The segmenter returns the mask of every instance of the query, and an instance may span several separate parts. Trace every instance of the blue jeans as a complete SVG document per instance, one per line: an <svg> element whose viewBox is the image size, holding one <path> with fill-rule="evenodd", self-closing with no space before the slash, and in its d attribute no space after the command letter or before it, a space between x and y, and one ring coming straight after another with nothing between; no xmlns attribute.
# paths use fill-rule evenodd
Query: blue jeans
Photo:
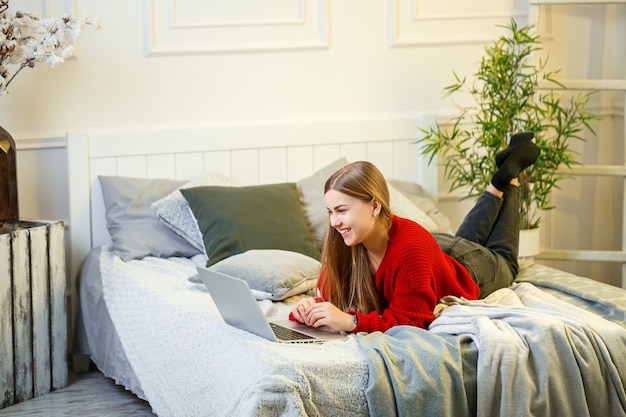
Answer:
<svg viewBox="0 0 626 417"><path fill-rule="evenodd" d="M464 265L480 288L480 299L485 297L496 290L510 286L518 273L519 268L517 259L519 246L519 216L520 192L517 186L507 185L501 198L485 191L479 198L476 204L467 215L455 235L435 233L433 235L443 251Z"/></svg>

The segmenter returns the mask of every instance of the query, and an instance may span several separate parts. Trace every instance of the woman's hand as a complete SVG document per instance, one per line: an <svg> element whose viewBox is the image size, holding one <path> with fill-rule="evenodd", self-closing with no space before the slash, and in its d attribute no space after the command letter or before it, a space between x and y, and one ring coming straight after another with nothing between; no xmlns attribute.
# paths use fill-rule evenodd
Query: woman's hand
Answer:
<svg viewBox="0 0 626 417"><path fill-rule="evenodd" d="M356 327L353 315L342 311L329 302L317 302L315 298L308 297L301 300L293 307L292 312L294 318L298 321L312 327L328 326L338 331L343 331L352 332Z"/></svg>
<svg viewBox="0 0 626 417"><path fill-rule="evenodd" d="M328 326L336 330L351 332L356 328L353 315L344 312L329 302L318 302L306 308L303 315L304 319L303 322L309 326L313 327Z"/></svg>
<svg viewBox="0 0 626 417"><path fill-rule="evenodd" d="M294 318L301 323L305 323L306 312L309 310L312 305L316 304L316 299L309 297L310 298L305 298L297 302L295 306L292 309L292 313Z"/></svg>

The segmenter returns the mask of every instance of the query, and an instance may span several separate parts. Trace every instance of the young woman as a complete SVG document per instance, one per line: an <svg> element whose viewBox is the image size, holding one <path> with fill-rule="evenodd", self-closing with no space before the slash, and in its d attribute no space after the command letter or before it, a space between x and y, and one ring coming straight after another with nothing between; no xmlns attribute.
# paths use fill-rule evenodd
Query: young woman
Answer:
<svg viewBox="0 0 626 417"><path fill-rule="evenodd" d="M322 256L323 269L318 285L320 297L303 299L294 306L290 318L314 327L325 325L345 332L363 332L384 331L396 325L410 325L426 328L435 317L433 311L439 300L448 294L471 299L483 298L495 290L511 285L518 271L519 193L517 177L521 171L536 162L540 151L532 141L532 132L513 135L508 148L496 155L497 172L486 190L466 217L455 236L447 234L431 234L415 222L393 215L389 207L389 194L385 178L373 164L362 161L349 164L332 175L325 184L324 193L329 216L329 228Z"/></svg>

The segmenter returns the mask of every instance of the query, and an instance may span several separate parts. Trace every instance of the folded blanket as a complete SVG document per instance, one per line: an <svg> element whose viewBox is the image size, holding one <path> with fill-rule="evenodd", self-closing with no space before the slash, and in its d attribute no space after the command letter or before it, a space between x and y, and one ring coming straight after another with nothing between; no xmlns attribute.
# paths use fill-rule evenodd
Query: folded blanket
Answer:
<svg viewBox="0 0 626 417"><path fill-rule="evenodd" d="M384 334L380 332L358 334L356 337L369 362L369 378L366 394L370 415L375 417L408 416L420 415L429 416L469 416L474 414L475 406L476 382L475 377L476 351L469 338L440 336L419 328L408 326L398 326L390 329Z"/></svg>
<svg viewBox="0 0 626 417"><path fill-rule="evenodd" d="M494 293L482 301L469 301L457 298L447 300L450 304L430 326L430 332L402 328L392 329L385 334L356 337L370 364L370 382L366 393L372 415L466 415L474 412L471 402L464 403L464 395L470 397L470 391L462 389L463 365L459 354L462 338L471 338L478 350L476 369L476 416L526 416L531 415L626 416L626 330L619 325L554 297L525 282Z"/></svg>

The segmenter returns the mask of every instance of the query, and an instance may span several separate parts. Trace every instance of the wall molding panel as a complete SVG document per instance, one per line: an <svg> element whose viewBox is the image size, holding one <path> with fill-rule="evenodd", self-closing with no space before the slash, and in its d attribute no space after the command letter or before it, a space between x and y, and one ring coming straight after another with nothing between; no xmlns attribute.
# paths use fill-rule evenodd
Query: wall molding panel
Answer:
<svg viewBox="0 0 626 417"><path fill-rule="evenodd" d="M497 2L475 2L457 1L443 3L439 2L428 2L424 0L388 0L388 41L389 47L397 47L439 45L482 44L494 40L499 33L496 26L512 18L523 19L528 16L527 5L523 1L524 11L517 8L519 2L512 0Z"/></svg>
<svg viewBox="0 0 626 417"><path fill-rule="evenodd" d="M529 11L529 22L536 22L535 25L536 32L540 37L543 42L550 42L554 40L554 35L553 31L554 23L554 18L551 5L543 5L539 6L531 7Z"/></svg>
<svg viewBox="0 0 626 417"><path fill-rule="evenodd" d="M40 0L41 6L41 11L40 16L45 17L43 18L54 16L61 16L64 12L76 17L78 8L77 4L77 0ZM21 5L20 8L24 8Z"/></svg>
<svg viewBox="0 0 626 417"><path fill-rule="evenodd" d="M226 3L215 0L203 2L200 8L197 2L189 0L169 0L165 1L143 0L144 50L146 56L202 55L228 53L265 52L273 52L328 48L330 44L329 13L329 0L237 0ZM247 7L241 7L244 1Z"/></svg>

